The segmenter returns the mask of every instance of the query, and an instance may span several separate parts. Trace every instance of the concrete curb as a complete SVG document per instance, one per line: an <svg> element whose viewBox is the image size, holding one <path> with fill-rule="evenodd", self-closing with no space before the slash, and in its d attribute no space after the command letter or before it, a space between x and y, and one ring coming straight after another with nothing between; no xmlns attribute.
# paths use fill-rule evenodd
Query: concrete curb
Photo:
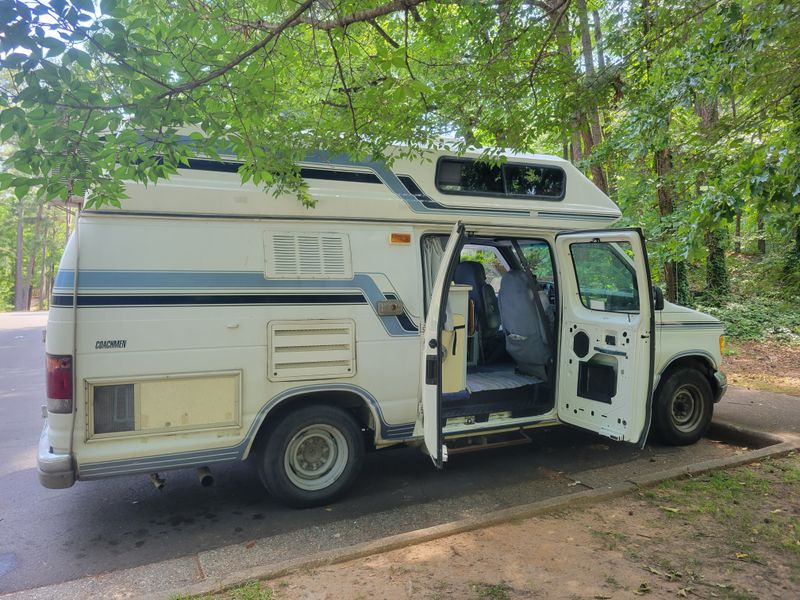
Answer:
<svg viewBox="0 0 800 600"><path fill-rule="evenodd" d="M221 578L209 579L178 589L140 596L144 600L164 600L177 596L189 596L218 593L252 580L265 580L279 578L296 571L321 567L366 557L466 532L542 515L547 513L596 503L615 498L643 488L651 487L667 480L695 476L711 471L740 466L767 458L785 455L800 448L800 438L785 438L723 422L715 422L710 433L733 437L753 446L765 446L733 456L705 461L641 476L603 488L588 490L501 510L484 515L391 536L339 549L321 552L311 556L238 571Z"/></svg>

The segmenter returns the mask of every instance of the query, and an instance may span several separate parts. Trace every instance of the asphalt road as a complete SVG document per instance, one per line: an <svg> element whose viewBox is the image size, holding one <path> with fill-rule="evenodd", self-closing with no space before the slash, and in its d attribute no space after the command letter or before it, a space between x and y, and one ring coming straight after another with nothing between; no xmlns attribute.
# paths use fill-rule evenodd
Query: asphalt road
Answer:
<svg viewBox="0 0 800 600"><path fill-rule="evenodd" d="M354 492L334 506L300 511L287 509L271 500L264 492L250 462L215 468L216 485L202 489L191 472L167 472L165 490L155 491L145 475L79 483L67 490L47 490L39 486L35 468L36 445L41 428L40 406L44 398L42 333L46 314L0 314L0 594L189 555L227 545L257 540L283 559L415 529L592 487L600 487L642 473L729 454L736 448L724 442L705 440L690 448L672 448L649 445L642 450L562 427L537 432L533 444L453 456L445 472L435 472L428 458L413 448L391 449L369 455ZM731 421L744 412L751 426L766 419L777 430L798 431L796 410L785 396L765 400L757 394L743 396L735 392L718 411ZM249 566L238 562L231 569Z"/></svg>

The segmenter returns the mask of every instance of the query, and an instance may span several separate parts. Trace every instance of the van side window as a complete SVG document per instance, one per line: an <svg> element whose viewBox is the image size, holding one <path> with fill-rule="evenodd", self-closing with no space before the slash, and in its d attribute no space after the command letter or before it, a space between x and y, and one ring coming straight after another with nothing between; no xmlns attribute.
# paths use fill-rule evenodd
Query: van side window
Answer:
<svg viewBox="0 0 800 600"><path fill-rule="evenodd" d="M537 280L542 283L554 284L553 266L549 246L546 242L540 241L535 241L531 242L525 241L521 241L519 245L532 272L536 274Z"/></svg>
<svg viewBox="0 0 800 600"><path fill-rule="evenodd" d="M637 312L639 308L639 295L634 268L625 255L632 252L629 243L619 243L591 242L571 244L570 248L580 293L581 301L585 307L594 310L614 312Z"/></svg>
<svg viewBox="0 0 800 600"><path fill-rule="evenodd" d="M484 195L498 195L555 200L563 198L565 190L565 174L560 168L540 165L508 164L494 166L484 162L466 159L443 158L437 163L436 184L439 191L445 193Z"/></svg>
<svg viewBox="0 0 800 600"><path fill-rule="evenodd" d="M496 247L472 244L467 243L461 251L460 260L462 262L469 261L482 263L486 276L486 281L494 289L496 293L499 292L500 280L503 274L510 270L508 263Z"/></svg>

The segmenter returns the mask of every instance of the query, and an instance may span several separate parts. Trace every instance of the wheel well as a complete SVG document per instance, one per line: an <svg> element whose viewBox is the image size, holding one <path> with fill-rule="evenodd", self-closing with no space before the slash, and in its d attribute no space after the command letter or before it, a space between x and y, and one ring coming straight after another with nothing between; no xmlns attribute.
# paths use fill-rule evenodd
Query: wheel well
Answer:
<svg viewBox="0 0 800 600"><path fill-rule="evenodd" d="M351 413L365 430L365 442L370 445L374 445L375 429L379 426L376 422L375 417L366 400L357 393L348 391L320 391L302 393L286 398L266 413L248 450L248 456L262 442L270 424L275 422L291 411L312 404L324 404L330 406L335 406L346 410Z"/></svg>
<svg viewBox="0 0 800 600"><path fill-rule="evenodd" d="M660 390L663 383L676 371L682 368L690 368L699 371L707 379L716 398L719 384L714 376L715 367L708 357L700 355L686 355L678 358L672 361L661 373L656 391Z"/></svg>

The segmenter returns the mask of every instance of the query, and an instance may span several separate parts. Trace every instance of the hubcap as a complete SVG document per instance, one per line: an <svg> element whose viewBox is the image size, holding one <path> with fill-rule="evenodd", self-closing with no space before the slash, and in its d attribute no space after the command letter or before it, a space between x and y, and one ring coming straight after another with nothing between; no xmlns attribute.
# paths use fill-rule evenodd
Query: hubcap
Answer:
<svg viewBox="0 0 800 600"><path fill-rule="evenodd" d="M671 413L674 426L680 431L689 433L694 430L698 424L702 416L702 396L700 391L694 385L686 384L677 389L672 398L671 405Z"/></svg>
<svg viewBox="0 0 800 600"><path fill-rule="evenodd" d="M303 490L311 491L320 490L333 484L343 473L347 464L349 453L346 440L340 430L327 424L316 424L304 428L295 434L288 443L284 458L284 464L287 476L294 485Z"/></svg>

